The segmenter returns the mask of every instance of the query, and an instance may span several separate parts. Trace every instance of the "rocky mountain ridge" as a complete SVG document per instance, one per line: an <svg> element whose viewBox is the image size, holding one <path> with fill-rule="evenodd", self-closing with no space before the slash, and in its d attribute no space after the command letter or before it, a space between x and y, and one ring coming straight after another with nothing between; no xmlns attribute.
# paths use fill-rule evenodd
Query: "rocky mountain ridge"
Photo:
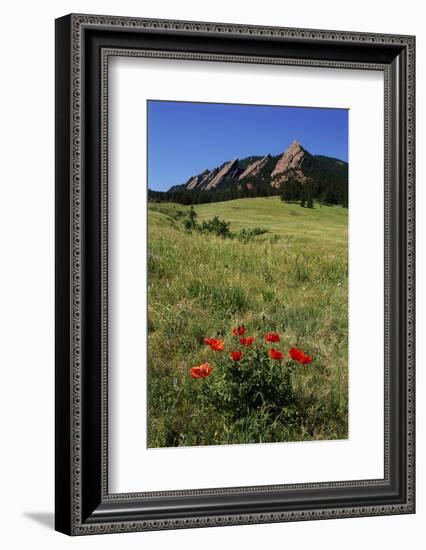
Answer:
<svg viewBox="0 0 426 550"><path fill-rule="evenodd" d="M301 206L308 204L311 208L314 201L324 204L334 204L348 207L349 198L348 185L348 163L335 158L321 155L313 155L303 147L299 141L294 140L284 152L275 156L269 154L247 157L242 159L234 158L216 167L191 176L185 183L173 186L167 191L158 191L148 188L148 197L151 202L175 202L183 204L196 204L225 201L234 199L280 195L283 200L289 202L299 202Z"/></svg>
<svg viewBox="0 0 426 550"><path fill-rule="evenodd" d="M249 157L241 160L234 158L211 170L206 170L200 174L192 176L188 181L180 185L173 185L168 192L188 191L204 192L227 189L235 185L240 191L243 187L250 189L260 185L269 185L276 190L282 188L289 179L295 180L301 184L305 184L313 178L312 172L315 167L321 169L322 159L327 159L327 165L330 169L330 163L339 164L347 167L347 163L330 157L323 157L312 155L304 148L298 140L294 140L282 154L275 156L270 155Z"/></svg>

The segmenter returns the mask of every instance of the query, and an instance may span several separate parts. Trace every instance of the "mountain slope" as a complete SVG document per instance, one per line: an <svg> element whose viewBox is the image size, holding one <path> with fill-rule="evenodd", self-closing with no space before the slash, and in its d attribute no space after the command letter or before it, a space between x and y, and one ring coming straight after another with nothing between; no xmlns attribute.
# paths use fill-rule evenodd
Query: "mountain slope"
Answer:
<svg viewBox="0 0 426 550"><path fill-rule="evenodd" d="M219 189L232 185L251 184L252 188L260 180L267 180L272 187L279 189L291 178L295 178L302 184L306 183L309 178L315 179L318 174L324 177L347 172L347 163L330 157L311 155L296 139L282 154L275 157L268 155L261 157L250 157L241 160L235 159L226 162L220 166L192 177L184 184L171 187L169 191L183 190L203 192Z"/></svg>
<svg viewBox="0 0 426 550"><path fill-rule="evenodd" d="M320 155L312 155L296 139L284 152L276 156L267 155L228 160L219 166L192 176L183 184L173 186L165 193L150 191L151 200L169 200L186 204L206 202L214 202L250 196L267 196L281 194L285 200L292 201L306 200L311 204L313 199L326 203L348 205L348 164L342 160Z"/></svg>

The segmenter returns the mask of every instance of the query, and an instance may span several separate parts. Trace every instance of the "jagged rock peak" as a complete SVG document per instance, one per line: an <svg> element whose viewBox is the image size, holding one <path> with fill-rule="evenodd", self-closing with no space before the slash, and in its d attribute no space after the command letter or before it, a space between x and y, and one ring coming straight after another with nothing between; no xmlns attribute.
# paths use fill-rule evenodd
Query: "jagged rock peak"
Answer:
<svg viewBox="0 0 426 550"><path fill-rule="evenodd" d="M294 140L286 151L282 155L279 159L274 169L271 174L271 177L285 172L289 169L299 169L301 165L302 161L306 154L305 150L302 147L298 140Z"/></svg>
<svg viewBox="0 0 426 550"><path fill-rule="evenodd" d="M216 188L228 174L230 174L238 165L238 159L236 158L224 164L221 169L219 169L214 178L209 181L203 190L208 190Z"/></svg>
<svg viewBox="0 0 426 550"><path fill-rule="evenodd" d="M186 184L186 188L189 190L192 190L197 187L200 177L198 176L194 176L196 177L192 177Z"/></svg>
<svg viewBox="0 0 426 550"><path fill-rule="evenodd" d="M265 165L268 161L270 159L270 155L268 154L262 158L255 161L249 164L245 170L240 175L238 179L241 180L246 177L251 176L256 176Z"/></svg>

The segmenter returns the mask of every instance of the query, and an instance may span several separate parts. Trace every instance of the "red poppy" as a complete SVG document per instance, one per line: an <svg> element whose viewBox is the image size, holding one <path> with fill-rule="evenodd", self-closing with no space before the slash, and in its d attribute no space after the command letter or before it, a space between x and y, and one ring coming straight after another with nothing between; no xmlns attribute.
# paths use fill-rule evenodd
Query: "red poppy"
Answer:
<svg viewBox="0 0 426 550"><path fill-rule="evenodd" d="M243 352L239 351L232 351L230 354L231 359L235 362L240 360L243 356L244 355Z"/></svg>
<svg viewBox="0 0 426 550"><path fill-rule="evenodd" d="M272 333L267 333L265 336L265 340L268 342L279 342L280 340L280 336L276 333L270 332Z"/></svg>
<svg viewBox="0 0 426 550"><path fill-rule="evenodd" d="M240 341L239 339L241 345L247 346L251 345L254 341L254 337L253 336L249 336L251 337L241 338L240 337Z"/></svg>
<svg viewBox="0 0 426 550"><path fill-rule="evenodd" d="M301 362L302 359L304 355L303 351L297 348L291 348L289 351L290 357L295 361Z"/></svg>
<svg viewBox="0 0 426 550"><path fill-rule="evenodd" d="M243 326L234 327L232 330L232 332L233 336L237 337L239 336L243 336L246 330L244 326L242 325Z"/></svg>
<svg viewBox="0 0 426 550"><path fill-rule="evenodd" d="M192 367L191 370L191 377L195 379L201 378L205 378L209 376L213 370L209 363L205 363L198 366Z"/></svg>
<svg viewBox="0 0 426 550"><path fill-rule="evenodd" d="M308 364L312 362L312 356L308 355L307 355L301 350L297 348L290 348L289 353L292 359L302 364Z"/></svg>
<svg viewBox="0 0 426 550"><path fill-rule="evenodd" d="M213 351L223 351L224 347L224 341L219 339L209 338L205 337L207 338L204 338L204 344L208 345Z"/></svg>
<svg viewBox="0 0 426 550"><path fill-rule="evenodd" d="M311 363L313 358L312 357L312 356L304 354L303 359L302 357L301 363L305 365Z"/></svg>
<svg viewBox="0 0 426 550"><path fill-rule="evenodd" d="M284 355L284 353L279 351L274 348L270 348L268 353L271 358L275 360L279 360L283 359Z"/></svg>
<svg viewBox="0 0 426 550"><path fill-rule="evenodd" d="M224 350L224 346L225 344L223 340L217 339L212 339L210 344L210 348L214 351L222 351Z"/></svg>

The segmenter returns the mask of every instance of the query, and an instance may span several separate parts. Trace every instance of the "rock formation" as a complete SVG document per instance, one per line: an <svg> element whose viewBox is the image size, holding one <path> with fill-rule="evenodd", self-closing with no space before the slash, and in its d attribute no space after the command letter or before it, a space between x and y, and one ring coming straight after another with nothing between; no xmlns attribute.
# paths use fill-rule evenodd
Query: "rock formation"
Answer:
<svg viewBox="0 0 426 550"><path fill-rule="evenodd" d="M291 179L297 181L303 185L314 180L321 173L322 182L326 173L328 178L333 181L337 177L347 185L347 163L340 160L328 157L311 155L307 150L303 148L299 141L294 140L284 152L274 157L268 155L261 157L251 156L240 161L236 158L210 170L206 170L200 174L192 176L184 184L171 187L169 191L177 191L182 190L202 192L229 189L233 187L239 192L244 188L251 190L258 186L265 195L265 187L269 185L278 191Z"/></svg>
<svg viewBox="0 0 426 550"><path fill-rule="evenodd" d="M271 158L270 155L266 155L266 156L260 159L255 161L252 163L240 174L238 179L241 180L246 177L250 176L254 176L258 175L258 174L268 161Z"/></svg>
<svg viewBox="0 0 426 550"><path fill-rule="evenodd" d="M207 191L218 187L227 175L232 177L232 173L238 168L238 159L234 159L223 166L217 173L207 184L203 189L203 190Z"/></svg>
<svg viewBox="0 0 426 550"><path fill-rule="evenodd" d="M305 151L297 140L296 140L291 143L289 148L284 152L278 161L274 169L271 174L272 179L276 175L284 173L289 170L295 170L300 168L303 160L305 156Z"/></svg>

